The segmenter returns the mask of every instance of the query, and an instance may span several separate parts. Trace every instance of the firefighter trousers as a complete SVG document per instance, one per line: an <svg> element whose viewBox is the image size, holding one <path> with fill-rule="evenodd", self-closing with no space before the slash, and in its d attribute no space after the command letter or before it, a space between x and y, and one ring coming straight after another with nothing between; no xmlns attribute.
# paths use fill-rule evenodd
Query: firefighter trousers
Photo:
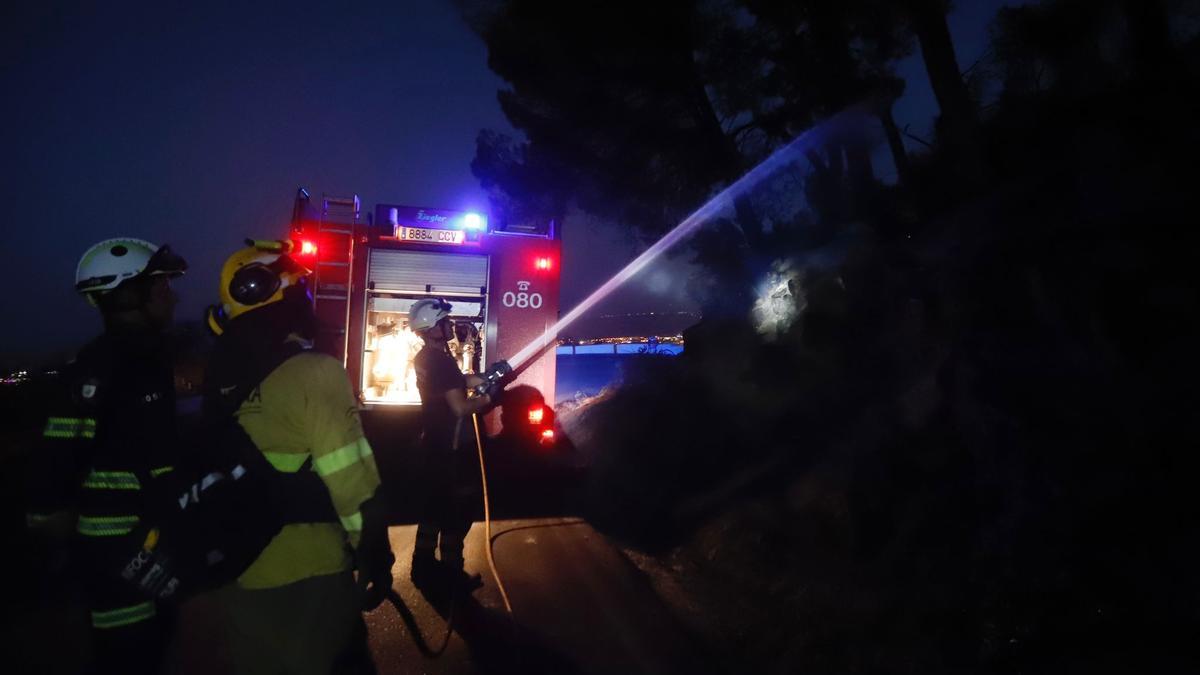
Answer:
<svg viewBox="0 0 1200 675"><path fill-rule="evenodd" d="M358 590L351 571L307 578L281 587L262 589L244 589L232 584L221 591L221 598L226 610L230 650L235 672L239 674L278 675L366 675L376 673L369 650L366 627L362 617Z"/></svg>
<svg viewBox="0 0 1200 675"><path fill-rule="evenodd" d="M414 560L422 557L431 558L435 549L440 547L442 562L461 567L463 555L463 543L473 521L479 500L478 469L473 455L464 452L435 448L422 449L420 468L420 505L418 526L414 550Z"/></svg>
<svg viewBox="0 0 1200 675"><path fill-rule="evenodd" d="M158 673L164 670L166 652L175 627L175 609L173 605L154 602L117 576L111 560L126 550L117 537L110 538L86 538L80 543L81 560L89 561L84 572L92 630L93 671L97 673Z"/></svg>
<svg viewBox="0 0 1200 675"><path fill-rule="evenodd" d="M169 612L157 610L155 615L123 625L103 628L93 625L92 634L93 672L97 674L122 673L151 675L164 672L167 650L174 627L174 616ZM93 623L97 614L111 614L119 609L92 609ZM141 606L135 605L135 611L145 611Z"/></svg>

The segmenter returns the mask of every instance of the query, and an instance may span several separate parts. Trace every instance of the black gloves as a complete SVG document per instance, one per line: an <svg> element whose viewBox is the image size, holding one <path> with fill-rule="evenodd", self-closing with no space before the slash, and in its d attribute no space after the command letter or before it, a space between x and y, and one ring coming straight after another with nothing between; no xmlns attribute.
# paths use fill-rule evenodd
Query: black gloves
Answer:
<svg viewBox="0 0 1200 675"><path fill-rule="evenodd" d="M179 571L171 558L159 545L160 532L156 527L146 531L141 549L126 561L121 572L121 577L148 597L160 601L174 600L181 586Z"/></svg>
<svg viewBox="0 0 1200 675"><path fill-rule="evenodd" d="M512 372L511 366L505 361L502 360L495 363L482 374L480 376L483 381L475 388L476 393L481 395L486 394L495 402L503 389L502 382L505 376Z"/></svg>

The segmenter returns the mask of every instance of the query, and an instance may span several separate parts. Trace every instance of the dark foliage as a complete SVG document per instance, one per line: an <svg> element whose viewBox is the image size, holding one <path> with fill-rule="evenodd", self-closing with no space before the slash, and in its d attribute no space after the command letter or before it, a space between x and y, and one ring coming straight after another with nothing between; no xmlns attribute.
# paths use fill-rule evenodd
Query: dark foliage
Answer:
<svg viewBox="0 0 1200 675"><path fill-rule="evenodd" d="M781 138L830 112L801 100L799 91L818 92L827 106L887 87L889 62L911 38L943 81L940 135L929 152L913 158L898 185L855 191L851 171L822 187L820 172L853 153L823 148L801 185L832 200L849 188L853 213L808 199L797 228L825 227L830 236L765 238L763 251L799 255L840 236L850 243L840 263L806 271L801 319L775 341L763 340L744 319L709 317L688 333L686 358L645 360L618 394L589 411L600 454L593 472L592 519L609 532L677 564L705 610L699 626L726 648L729 669L744 672L1139 672L1195 668L1187 638L1198 622L1196 524L1200 511L1189 487L1200 466L1196 453L1197 295L1191 259L1198 248L1193 201L1197 140L1197 41L1185 31L1195 3L1056 0L1002 11L994 22L992 60L983 67L1000 92L985 110L969 99L955 64L929 62L945 56L938 2L888 3L872 33L856 13L872 3L734 3L746 21L691 35L704 48L734 43L757 64L794 55L761 81L745 81L743 65L701 69L720 114L740 115L757 130L697 137L688 153L725 153L732 137L743 167L757 155L746 137ZM639 180L629 200L656 205L665 220L723 176L674 153L672 137L651 135L635 169L669 157L673 184ZM533 147L613 190L637 172L594 161L595 151L544 136L511 116ZM613 112L602 95L586 117L552 105L558 125L618 127L640 121L638 108ZM623 70L601 84L568 59L558 64L581 78L540 79L545 100L556 100L559 85L620 86ZM730 265L719 225L699 249L705 263ZM844 73L847 90L801 79L815 64ZM661 52L623 43L625 61L665 68ZM696 130L678 109L663 107L655 120ZM882 44L874 60L848 55L845 44ZM516 87L506 102L527 101L520 73L497 68ZM485 30L495 67L507 59L494 34ZM803 26L790 45L776 40L789 20ZM777 197L755 196L754 210L768 213ZM646 81L644 91L657 98L676 90ZM530 27L501 20L497 25L520 35ZM493 19L526 4L500 2ZM810 20L832 14L823 33ZM783 102L764 106L768 90Z"/></svg>

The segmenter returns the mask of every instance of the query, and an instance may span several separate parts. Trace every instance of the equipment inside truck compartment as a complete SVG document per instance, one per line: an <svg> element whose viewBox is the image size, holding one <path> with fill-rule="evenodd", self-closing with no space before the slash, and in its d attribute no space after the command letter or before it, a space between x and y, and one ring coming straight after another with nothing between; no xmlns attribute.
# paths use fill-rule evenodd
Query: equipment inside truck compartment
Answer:
<svg viewBox="0 0 1200 675"><path fill-rule="evenodd" d="M372 250L370 259L366 321L363 346L362 390L365 404L420 404L412 361L424 344L408 326L408 312L413 303L422 298L437 297L447 300L453 307L451 317L455 325L455 338L448 344L463 373L476 373L485 362L482 336L486 320L487 256L389 250Z"/></svg>

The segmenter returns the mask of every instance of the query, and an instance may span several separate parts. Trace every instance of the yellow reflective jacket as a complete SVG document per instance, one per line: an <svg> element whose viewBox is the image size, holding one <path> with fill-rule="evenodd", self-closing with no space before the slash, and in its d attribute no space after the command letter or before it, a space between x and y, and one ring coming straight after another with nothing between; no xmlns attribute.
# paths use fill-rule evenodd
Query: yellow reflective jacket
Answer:
<svg viewBox="0 0 1200 675"><path fill-rule="evenodd" d="M262 381L235 413L237 420L270 463L280 471L315 470L328 488L341 523L287 524L237 581L242 588L257 589L278 587L311 577L335 573L351 568L351 546L356 546L362 527L361 504L372 497L381 482L371 449L363 434L361 422L346 372L338 361L328 355L306 352L288 359ZM302 468L311 455L311 468Z"/></svg>

